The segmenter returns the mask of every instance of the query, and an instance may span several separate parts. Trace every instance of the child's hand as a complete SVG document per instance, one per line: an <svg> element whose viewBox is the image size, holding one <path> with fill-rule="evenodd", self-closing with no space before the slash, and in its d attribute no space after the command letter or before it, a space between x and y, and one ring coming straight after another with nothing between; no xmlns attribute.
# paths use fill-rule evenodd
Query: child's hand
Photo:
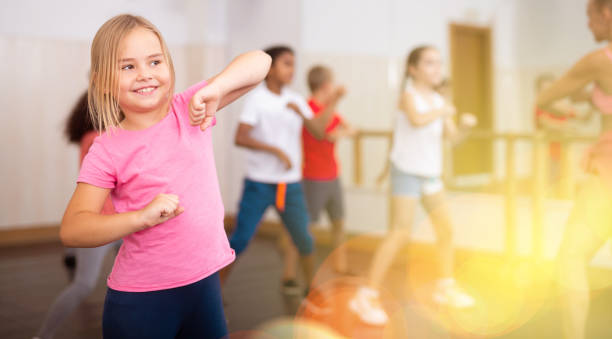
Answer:
<svg viewBox="0 0 612 339"><path fill-rule="evenodd" d="M185 209L179 205L179 199L177 195L169 194L159 194L146 206L140 210L141 219L145 228L147 228L155 226L181 214Z"/></svg>
<svg viewBox="0 0 612 339"><path fill-rule="evenodd" d="M285 166L286 169L288 170L292 168L292 164L289 158L282 150L279 149L276 151L276 155L281 161Z"/></svg>
<svg viewBox="0 0 612 339"><path fill-rule="evenodd" d="M346 94L346 90L344 86L340 85L338 86L337 86L334 92L334 100L338 100L340 99Z"/></svg>
<svg viewBox="0 0 612 339"><path fill-rule="evenodd" d="M456 108L452 105L446 104L444 107L444 116L447 117L451 117L455 115L456 113Z"/></svg>
<svg viewBox="0 0 612 339"><path fill-rule="evenodd" d="M213 123L214 117L218 107L221 96L220 91L217 87L212 84L204 87L194 94L190 102L189 111L190 121L192 125L199 125L202 131L206 130Z"/></svg>
<svg viewBox="0 0 612 339"><path fill-rule="evenodd" d="M476 116L470 113L463 113L460 117L459 121L461 126L468 128L472 128L476 126L478 122L478 120Z"/></svg>
<svg viewBox="0 0 612 339"><path fill-rule="evenodd" d="M340 134L338 130L334 130L330 132L325 134L325 140L326 140L333 143L337 142L339 140L341 135Z"/></svg>

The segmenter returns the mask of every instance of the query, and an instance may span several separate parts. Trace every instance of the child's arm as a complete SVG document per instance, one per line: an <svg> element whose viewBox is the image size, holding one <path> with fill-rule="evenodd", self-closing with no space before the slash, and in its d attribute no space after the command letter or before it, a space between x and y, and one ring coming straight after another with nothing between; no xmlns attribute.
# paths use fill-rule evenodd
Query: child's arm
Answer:
<svg viewBox="0 0 612 339"><path fill-rule="evenodd" d="M335 142L344 137L354 137L358 132L351 124L343 120L342 120L338 127L332 131L326 134L326 139L331 142Z"/></svg>
<svg viewBox="0 0 612 339"><path fill-rule="evenodd" d="M452 144L457 144L461 142L468 136L469 132L472 128L476 126L477 120L475 116L469 113L463 113L460 118L460 123L458 127L452 118L448 117L444 119L444 137L451 141Z"/></svg>
<svg viewBox="0 0 612 339"><path fill-rule="evenodd" d="M568 125L567 121L560 121L556 119L554 119L547 115L541 115L537 117L539 125L540 124L545 128L543 129L550 131L563 132L567 132L571 130L570 126Z"/></svg>
<svg viewBox="0 0 612 339"><path fill-rule="evenodd" d="M555 111L554 107L551 107L556 101L563 98L577 93L584 89L591 81L595 80L597 69L597 59L601 57L601 51L597 51L587 55L577 62L565 75L555 82L549 87L541 92L538 96L535 104L540 108L547 111Z"/></svg>
<svg viewBox="0 0 612 339"><path fill-rule="evenodd" d="M419 127L424 126L436 120L441 117L446 117L454 115L456 110L453 106L447 105L439 109L435 109L425 113L421 114L416 111L416 106L414 102L414 97L409 93L404 93L400 101L400 108L405 115L412 124L413 125Z"/></svg>
<svg viewBox="0 0 612 339"><path fill-rule="evenodd" d="M574 131L576 126L570 123L570 119L575 119L575 110L573 106L566 100L558 100L548 106L558 115L567 118L564 120L555 119L555 118L551 116L551 113L545 112L537 116L538 122L546 129L551 131L562 132L570 132Z"/></svg>
<svg viewBox="0 0 612 339"><path fill-rule="evenodd" d="M585 89L579 91L572 95L571 95L570 99L574 102L586 102L590 104L591 103L592 93L593 93L592 89Z"/></svg>
<svg viewBox="0 0 612 339"><path fill-rule="evenodd" d="M205 130L212 122L215 113L240 97L252 89L265 78L270 67L271 61L271 57L263 51L258 50L245 53L237 57L220 73L207 81L207 85L194 94L190 103L190 118L192 125L200 125L202 130Z"/></svg>
<svg viewBox="0 0 612 339"><path fill-rule="evenodd" d="M335 112L338 101L344 96L345 92L344 87L340 86L335 89L334 95L326 105L322 113L312 118L307 118L295 103L291 102L286 105L303 118L304 122L304 126L316 139L320 140L324 139L326 135L325 131Z"/></svg>
<svg viewBox="0 0 612 339"><path fill-rule="evenodd" d="M237 130L235 137L235 145L237 146L246 148L254 150L266 152L278 157L285 165L287 169L291 169L292 164L289 158L283 151L276 147L259 141L251 136L251 131L254 127L250 125L245 123L240 123Z"/></svg>
<svg viewBox="0 0 612 339"><path fill-rule="evenodd" d="M68 247L98 247L122 238L127 235L157 225L183 213L183 208L179 206L179 199L176 195L159 194L143 209L136 211L107 215L99 214L111 190L84 183L78 183L66 210L61 224L60 237L64 245Z"/></svg>

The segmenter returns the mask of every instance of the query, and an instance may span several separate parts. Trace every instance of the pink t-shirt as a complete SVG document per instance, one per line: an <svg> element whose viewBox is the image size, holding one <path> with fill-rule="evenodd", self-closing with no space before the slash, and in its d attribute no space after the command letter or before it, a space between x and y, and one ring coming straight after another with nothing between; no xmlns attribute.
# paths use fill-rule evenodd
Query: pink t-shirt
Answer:
<svg viewBox="0 0 612 339"><path fill-rule="evenodd" d="M80 144L80 164L82 164L84 158L93 144L95 138L100 134L96 131L92 131L87 132L81 139ZM101 214L109 215L116 213L114 208L110 197L108 197L105 202L102 209Z"/></svg>
<svg viewBox="0 0 612 339"><path fill-rule="evenodd" d="M174 95L169 113L158 123L147 129L135 131L117 129L96 138L83 162L78 181L104 188L110 188L112 201L118 213L138 210L144 207L159 193L176 194L185 210L181 215L148 229L125 236L108 281L108 287L117 290L131 292L141 292L173 288L191 284L213 274L234 260L235 255L229 244L223 225L224 209L220 193L213 154L211 129L202 132L199 126L191 126L189 122L188 104L194 93L205 86L206 82L201 82L181 93Z"/></svg>

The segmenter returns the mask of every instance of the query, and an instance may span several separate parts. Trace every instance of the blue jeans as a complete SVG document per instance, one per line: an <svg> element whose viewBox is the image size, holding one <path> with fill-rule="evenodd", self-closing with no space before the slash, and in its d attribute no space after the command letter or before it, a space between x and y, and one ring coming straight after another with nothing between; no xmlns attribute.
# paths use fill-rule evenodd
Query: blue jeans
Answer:
<svg viewBox="0 0 612 339"><path fill-rule="evenodd" d="M262 217L266 209L271 206L275 206L277 189L278 184L272 184L256 182L245 178L243 192L239 208L236 227L230 238L230 245L238 256L245 250L253 236ZM308 229L309 221L307 209L301 182L287 184L285 200L285 207L284 211L277 210L281 218L293 241L301 255L310 255L313 251L313 239Z"/></svg>
<svg viewBox="0 0 612 339"><path fill-rule="evenodd" d="M221 296L219 275L216 273L197 282L181 287L149 292L129 292L117 291L109 288L105 300L103 318L103 338L108 339L135 339L208 338L212 339L227 338L227 331Z"/></svg>

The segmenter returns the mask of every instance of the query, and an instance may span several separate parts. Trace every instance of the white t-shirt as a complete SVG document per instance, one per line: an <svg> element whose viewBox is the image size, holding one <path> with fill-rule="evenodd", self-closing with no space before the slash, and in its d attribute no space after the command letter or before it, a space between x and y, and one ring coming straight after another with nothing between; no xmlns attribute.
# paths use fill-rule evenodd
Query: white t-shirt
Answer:
<svg viewBox="0 0 612 339"><path fill-rule="evenodd" d="M443 118L438 118L426 125L422 126L413 126L404 112L398 110L398 118L395 125L394 137L391 155L391 162L399 169L403 172L410 174L427 177L437 177L441 176L442 168L442 148ZM444 98L436 92L433 97L432 103L430 103L419 93L412 86L408 85L406 91L412 94L417 113L422 114L426 113L432 110L442 108L445 103Z"/></svg>
<svg viewBox="0 0 612 339"><path fill-rule="evenodd" d="M313 117L313 113L304 98L297 93L287 88L283 88L280 95L271 92L264 82L258 86L249 93L239 120L243 123L253 126L251 136L261 142L281 149L290 159L292 166L288 171L278 157L268 152L247 149L247 168L246 175L249 180L267 183L292 183L300 181L302 177L302 153L301 136L303 124L303 119L294 111L286 106L290 102L295 103L305 117L309 119Z"/></svg>

